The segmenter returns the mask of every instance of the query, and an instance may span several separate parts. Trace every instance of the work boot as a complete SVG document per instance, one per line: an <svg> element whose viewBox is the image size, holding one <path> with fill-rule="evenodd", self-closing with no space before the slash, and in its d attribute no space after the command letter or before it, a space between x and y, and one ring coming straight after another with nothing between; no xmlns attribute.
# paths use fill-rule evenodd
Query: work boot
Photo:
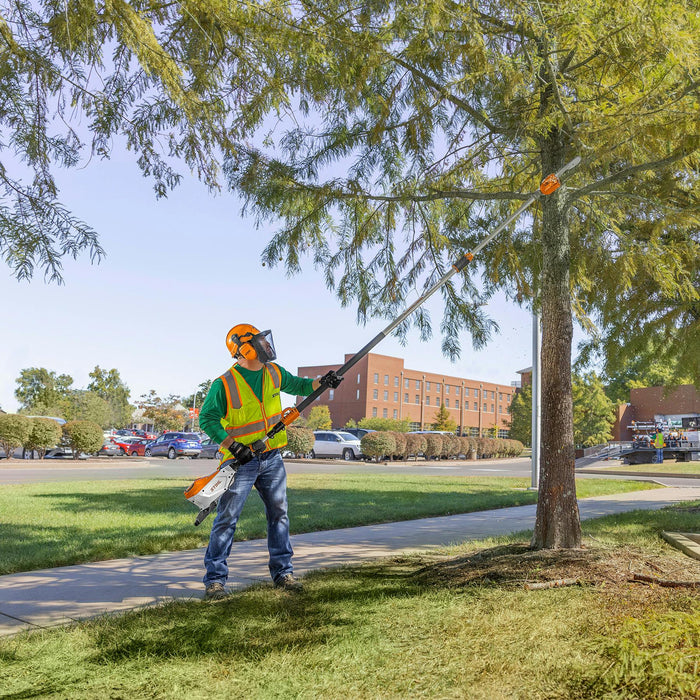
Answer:
<svg viewBox="0 0 700 700"><path fill-rule="evenodd" d="M275 586L284 590L298 592L303 590L303 586L301 582L294 578L293 574L286 574L281 577L275 581Z"/></svg>
<svg viewBox="0 0 700 700"><path fill-rule="evenodd" d="M218 582L214 582L206 586L204 598L205 601L215 601L223 599L227 597L227 594L224 587L222 583Z"/></svg>

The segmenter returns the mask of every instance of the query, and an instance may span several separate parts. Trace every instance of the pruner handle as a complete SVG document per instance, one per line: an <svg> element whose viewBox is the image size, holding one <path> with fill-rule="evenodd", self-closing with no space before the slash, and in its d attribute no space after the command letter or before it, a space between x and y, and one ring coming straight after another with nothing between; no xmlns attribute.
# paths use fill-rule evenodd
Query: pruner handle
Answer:
<svg viewBox="0 0 700 700"><path fill-rule="evenodd" d="M273 426L268 432L265 439L269 439L273 437L292 423L300 416L300 413L296 407L290 407L282 410L280 421Z"/></svg>

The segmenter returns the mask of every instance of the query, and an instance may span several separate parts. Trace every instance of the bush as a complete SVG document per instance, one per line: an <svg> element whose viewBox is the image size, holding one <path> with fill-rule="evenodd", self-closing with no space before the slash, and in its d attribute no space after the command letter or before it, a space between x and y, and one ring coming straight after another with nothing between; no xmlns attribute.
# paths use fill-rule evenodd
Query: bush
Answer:
<svg viewBox="0 0 700 700"><path fill-rule="evenodd" d="M413 455L417 460L418 454L423 453L427 447L427 443L423 435L415 434L406 434L406 452L407 456Z"/></svg>
<svg viewBox="0 0 700 700"><path fill-rule="evenodd" d="M459 438L460 444L460 451L464 454L466 459L471 460L476 458L476 450L475 443L473 439L468 437L463 436Z"/></svg>
<svg viewBox="0 0 700 700"><path fill-rule="evenodd" d="M361 440L361 445L362 453L366 456L378 458L394 454L396 447L396 443L392 433L382 431L378 431L364 435Z"/></svg>
<svg viewBox="0 0 700 700"><path fill-rule="evenodd" d="M104 441L103 431L100 425L91 421L81 421L77 420L66 423L63 427L63 432L66 439L72 450L73 459L78 459L80 453L95 453L99 451Z"/></svg>
<svg viewBox="0 0 700 700"><path fill-rule="evenodd" d="M395 443L395 449L393 453L393 457L399 459L405 459L407 454L407 438L405 433L396 431L391 431L391 435L393 436Z"/></svg>
<svg viewBox="0 0 700 700"><path fill-rule="evenodd" d="M452 434L443 436L443 444L444 442L443 452L447 458L458 458L461 452L462 452L460 438L455 435Z"/></svg>
<svg viewBox="0 0 700 700"><path fill-rule="evenodd" d="M432 457L437 457L441 456L443 447L443 436L440 434L425 434L424 437L426 440L426 447L424 451L425 456L429 458Z"/></svg>
<svg viewBox="0 0 700 700"><path fill-rule="evenodd" d="M315 440L313 430L304 427L292 426L286 429L288 441L287 449L292 452L295 456L300 456L307 455L313 448Z"/></svg>
<svg viewBox="0 0 700 700"><path fill-rule="evenodd" d="M39 453L40 460L44 458L47 448L55 446L59 444L61 440L62 434L61 426L52 419L44 418L32 418L31 423L30 434L25 444L28 449L35 450Z"/></svg>
<svg viewBox="0 0 700 700"><path fill-rule="evenodd" d="M4 451L7 459L11 458L16 449L26 444L29 438L31 430L31 420L25 416L14 414L0 414L0 445Z"/></svg>

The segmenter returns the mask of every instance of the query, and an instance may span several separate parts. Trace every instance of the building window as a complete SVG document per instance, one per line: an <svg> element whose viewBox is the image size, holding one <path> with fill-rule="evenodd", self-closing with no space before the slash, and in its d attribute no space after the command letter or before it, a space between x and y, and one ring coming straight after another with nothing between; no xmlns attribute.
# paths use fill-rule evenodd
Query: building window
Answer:
<svg viewBox="0 0 700 700"><path fill-rule="evenodd" d="M377 408L375 407L373 407L372 411L372 415L373 417L377 417Z"/></svg>
<svg viewBox="0 0 700 700"><path fill-rule="evenodd" d="M419 390L420 388L420 380L415 380L415 386L416 390Z"/></svg>
<svg viewBox="0 0 700 700"><path fill-rule="evenodd" d="M445 387L445 393L449 394L450 392L450 385L446 384Z"/></svg>
<svg viewBox="0 0 700 700"><path fill-rule="evenodd" d="M479 431L478 427L472 427L469 429L470 435L470 437L478 437L479 435Z"/></svg>
<svg viewBox="0 0 700 700"><path fill-rule="evenodd" d="M503 412L502 404L501 406L499 403L498 410L499 414Z"/></svg>
<svg viewBox="0 0 700 700"><path fill-rule="evenodd" d="M329 400L333 400L334 398L334 389L329 389Z"/></svg>
<svg viewBox="0 0 700 700"><path fill-rule="evenodd" d="M474 398L479 398L479 391L478 389L474 389Z"/></svg>
<svg viewBox="0 0 700 700"><path fill-rule="evenodd" d="M499 401L502 401L503 399L503 394L499 392Z"/></svg>
<svg viewBox="0 0 700 700"><path fill-rule="evenodd" d="M356 392L356 400L359 400L360 398L360 392L359 388Z"/></svg>
<svg viewBox="0 0 700 700"><path fill-rule="evenodd" d="M408 389L409 387L410 380L406 378L404 382L404 388Z"/></svg>
<svg viewBox="0 0 700 700"><path fill-rule="evenodd" d="M478 403L476 402L474 402L473 406L473 410L476 411L478 411Z"/></svg>
<svg viewBox="0 0 700 700"><path fill-rule="evenodd" d="M389 409L385 408L383 410L383 417L386 418L388 417L388 410Z"/></svg>
<svg viewBox="0 0 700 700"><path fill-rule="evenodd" d="M483 412L488 412L488 410L487 403L483 403Z"/></svg>
<svg viewBox="0 0 700 700"><path fill-rule="evenodd" d="M357 375L357 384L360 384L361 380L361 375L359 372Z"/></svg>
<svg viewBox="0 0 700 700"><path fill-rule="evenodd" d="M449 399L445 399L445 407L448 408L449 408Z"/></svg>
<svg viewBox="0 0 700 700"><path fill-rule="evenodd" d="M388 391L385 390L383 393L383 399L384 401L388 401Z"/></svg>
<svg viewBox="0 0 700 700"><path fill-rule="evenodd" d="M436 397L436 406L438 406L438 408L441 404L440 398L438 397Z"/></svg>
<svg viewBox="0 0 700 700"><path fill-rule="evenodd" d="M399 396L398 392L394 392L394 402L398 402L398 396Z"/></svg>
<svg viewBox="0 0 700 700"><path fill-rule="evenodd" d="M425 405L430 405L430 397L428 396L426 396L425 403Z"/></svg>
<svg viewBox="0 0 700 700"><path fill-rule="evenodd" d="M386 374L384 376L384 385L387 385L388 387L389 381L389 376L390 375Z"/></svg>
<svg viewBox="0 0 700 700"><path fill-rule="evenodd" d="M408 403L409 401L409 395L410 394L406 393L404 395L404 403Z"/></svg>
<svg viewBox="0 0 700 700"><path fill-rule="evenodd" d="M455 408L458 409L459 409L459 400L455 400Z"/></svg>
<svg viewBox="0 0 700 700"><path fill-rule="evenodd" d="M394 409L393 412L393 418L396 419L398 418L398 410Z"/></svg>
<svg viewBox="0 0 700 700"><path fill-rule="evenodd" d="M469 389L470 388L466 387L464 389L464 396L467 397L469 396Z"/></svg>
<svg viewBox="0 0 700 700"><path fill-rule="evenodd" d="M495 408L494 404L491 404L491 412L494 413L495 413Z"/></svg>
<svg viewBox="0 0 700 700"><path fill-rule="evenodd" d="M373 399L376 400L378 399L378 390L376 389L374 390L373 391Z"/></svg>
<svg viewBox="0 0 700 700"><path fill-rule="evenodd" d="M394 378L394 386L397 387L399 386L399 378L400 377L396 376Z"/></svg>
<svg viewBox="0 0 700 700"><path fill-rule="evenodd" d="M435 389L436 392L440 392L441 390L441 384L437 383Z"/></svg>
<svg viewBox="0 0 700 700"><path fill-rule="evenodd" d="M417 431L421 429L421 426L419 422L409 422L409 427L411 431Z"/></svg>
<svg viewBox="0 0 700 700"><path fill-rule="evenodd" d="M415 404L420 404L420 397L419 395L415 395Z"/></svg>
<svg viewBox="0 0 700 700"><path fill-rule="evenodd" d="M379 380L379 376L378 373L374 373L374 383L377 384L378 384Z"/></svg>
<svg viewBox="0 0 700 700"><path fill-rule="evenodd" d="M509 436L509 430L505 429L499 429L498 432L498 437L503 439L507 439Z"/></svg>
<svg viewBox="0 0 700 700"><path fill-rule="evenodd" d="M430 391L431 389L431 384L428 380L426 383L426 391Z"/></svg>

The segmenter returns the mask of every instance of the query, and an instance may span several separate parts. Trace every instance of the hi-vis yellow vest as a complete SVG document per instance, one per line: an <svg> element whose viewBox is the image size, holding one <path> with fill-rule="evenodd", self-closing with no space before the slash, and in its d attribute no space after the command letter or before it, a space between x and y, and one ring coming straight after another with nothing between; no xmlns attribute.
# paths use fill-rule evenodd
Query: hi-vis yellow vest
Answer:
<svg viewBox="0 0 700 700"><path fill-rule="evenodd" d="M280 420L282 411L280 394L281 372L274 363L266 363L263 369L262 403L258 398L242 376L236 369L235 365L221 377L227 398L227 413L221 420L222 427L239 443L249 445L262 438ZM287 433L283 429L268 441L266 451L283 447L287 444ZM228 449L222 451L221 463L234 457Z"/></svg>
<svg viewBox="0 0 700 700"><path fill-rule="evenodd" d="M656 448L659 449L664 447L664 437L663 435L660 431L656 436L654 442Z"/></svg>

